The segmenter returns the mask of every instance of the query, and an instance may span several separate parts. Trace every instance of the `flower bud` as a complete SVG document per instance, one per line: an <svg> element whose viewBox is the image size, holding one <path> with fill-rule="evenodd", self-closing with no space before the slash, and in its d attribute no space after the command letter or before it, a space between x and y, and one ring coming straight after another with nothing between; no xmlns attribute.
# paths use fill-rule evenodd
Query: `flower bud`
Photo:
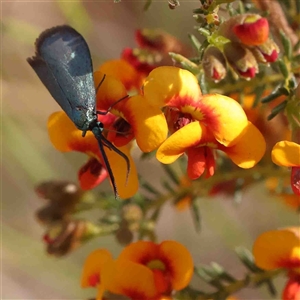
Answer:
<svg viewBox="0 0 300 300"><path fill-rule="evenodd" d="M223 36L227 38L233 42L238 42L250 46L260 45L264 43L268 39L269 33L269 27L268 20L264 18L257 14L243 14L232 17L221 24L218 33Z"/></svg>
<svg viewBox="0 0 300 300"><path fill-rule="evenodd" d="M267 39L267 41L266 42L251 49L256 58L258 62L263 63L271 63L276 61L278 57L279 51L280 51L279 48L275 42L271 39Z"/></svg>
<svg viewBox="0 0 300 300"><path fill-rule="evenodd" d="M254 14L252 15L248 15L244 18L240 24L236 25L233 27L233 31L240 41L242 43L249 46L254 45L260 45L264 43L268 39L269 33L269 24L267 19L263 18L258 15Z"/></svg>
<svg viewBox="0 0 300 300"><path fill-rule="evenodd" d="M80 181L80 187L84 190L89 190L94 188L101 183L106 179L108 175L107 171L101 163L95 158L90 158L85 165L83 165L80 169L78 173L79 183Z"/></svg>
<svg viewBox="0 0 300 300"><path fill-rule="evenodd" d="M227 43L224 47L224 53L228 61L234 70L242 77L246 79L250 79L254 77L257 72L258 74L258 65L256 60L252 52L247 48L243 46L238 43Z"/></svg>
<svg viewBox="0 0 300 300"><path fill-rule="evenodd" d="M189 56L190 52L188 48L180 41L175 37L159 29L141 29L136 31L136 40L140 48L143 48L156 51L163 53L167 53L172 52L179 53L185 56Z"/></svg>
<svg viewBox="0 0 300 300"><path fill-rule="evenodd" d="M206 77L210 78L211 79L215 81L213 82L218 82L224 78L225 77L227 72L226 67L226 62L224 57L220 50L216 47L212 46L209 46L205 51L202 62L203 67Z"/></svg>
<svg viewBox="0 0 300 300"><path fill-rule="evenodd" d="M76 220L72 221L68 220L63 222L52 225L44 236L43 238L47 245L47 253L51 255L58 256L62 256L67 254L75 249L81 245L81 244L89 234L86 229L87 229L87 222L85 221Z"/></svg>
<svg viewBox="0 0 300 300"><path fill-rule="evenodd" d="M128 228L132 231L137 231L139 228L140 223L143 218L143 212L140 206L139 206L135 204L129 204L125 206L124 206L122 210L122 214L123 218L127 223L128 221Z"/></svg>
<svg viewBox="0 0 300 300"><path fill-rule="evenodd" d="M42 198L48 200L48 204L37 211L36 214L37 219L44 224L47 224L65 219L68 215L74 211L76 204L80 201L83 196L84 192L74 183L67 181L48 181L42 183L36 187L36 193Z"/></svg>
<svg viewBox="0 0 300 300"><path fill-rule="evenodd" d="M134 237L132 232L129 228L129 225L127 221L123 220L120 224L120 226L118 230L116 231L115 236L118 242L122 245L127 245L131 243L133 241L133 237Z"/></svg>
<svg viewBox="0 0 300 300"><path fill-rule="evenodd" d="M52 181L46 181L39 184L35 189L36 192L39 197L45 199L50 200L54 202L62 202L60 201L66 202L65 197L69 195L78 196L78 195L82 196L82 192L80 189L75 183L68 181L50 180Z"/></svg>

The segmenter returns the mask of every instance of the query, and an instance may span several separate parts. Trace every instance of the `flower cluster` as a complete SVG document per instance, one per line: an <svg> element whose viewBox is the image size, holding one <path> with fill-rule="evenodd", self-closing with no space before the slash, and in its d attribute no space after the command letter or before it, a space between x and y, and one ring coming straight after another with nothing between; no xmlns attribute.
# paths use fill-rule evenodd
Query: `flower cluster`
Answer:
<svg viewBox="0 0 300 300"><path fill-rule="evenodd" d="M82 287L97 287L97 300L101 300L105 291L120 295L126 296L133 300L154 300L162 299L163 296L170 296L173 291L178 291L186 287L192 278L193 270L193 260L188 250L181 244L175 241L165 241L159 244L144 241L140 241L125 247L116 260L114 260L110 252L105 249L99 249L92 252L87 258L84 265L81 282Z"/></svg>
<svg viewBox="0 0 300 300"><path fill-rule="evenodd" d="M290 228L268 231L261 234L256 240L253 247L253 253L257 266L266 270L272 270L282 268L287 271L288 280L282 294L282 300L290 299L294 300L299 299L300 295L300 227L290 227Z"/></svg>
<svg viewBox="0 0 300 300"><path fill-rule="evenodd" d="M227 20L221 24L210 40L210 45L205 51L202 64L207 77L217 82L225 78L227 71L227 64L241 77L247 79L251 79L259 72L258 63L266 64L271 63L277 60L279 49L275 42L269 36L269 25L268 20L256 14L240 14Z"/></svg>
<svg viewBox="0 0 300 300"><path fill-rule="evenodd" d="M114 173L121 198L127 198L135 194L138 186L136 171L130 153L130 142L135 138L137 144L143 152L150 152L158 148L156 156L159 161L166 164L172 163L185 152L188 157L187 173L192 180L199 177L207 170L206 177L214 175L216 149L225 152L232 161L241 168L251 168L261 159L265 150L264 138L255 126L247 120L247 116L241 106L234 100L228 97L217 94L202 95L196 77L188 71L173 67L159 67L152 71L145 80L142 94L133 96L116 103L120 99L127 95L126 87L117 79L111 76L106 76L97 94L97 110L106 111L111 108L110 113L104 116L99 116L99 120L103 123L107 132L107 138L129 156L132 167L126 187L125 182L124 172L126 163L113 151L105 150ZM50 138L55 147L61 151L68 151L73 150L83 152L89 155L89 159L79 172L81 187L85 189L92 188L103 181L107 176L98 147L97 142L90 133L84 139L80 132L62 111L51 115L48 124ZM94 73L95 86L98 86L104 75L100 70ZM167 139L168 129L171 134ZM256 140L256 145L251 141Z"/></svg>
<svg viewBox="0 0 300 300"><path fill-rule="evenodd" d="M225 152L230 159L237 165L242 168L251 168L261 159L265 151L265 142L263 137L256 127L252 123L248 121L245 113L241 106L234 100L228 97L217 94L210 94L202 95L200 88L196 79L190 72L173 67L161 67L152 71L146 79L143 90L145 98L154 106L164 108L169 130L171 134L158 148L156 156L159 161L166 164L172 163L186 152L188 159L187 174L191 179L195 179L199 177L206 171L206 177L210 177L214 174L216 149ZM255 144L251 141L255 140Z"/></svg>

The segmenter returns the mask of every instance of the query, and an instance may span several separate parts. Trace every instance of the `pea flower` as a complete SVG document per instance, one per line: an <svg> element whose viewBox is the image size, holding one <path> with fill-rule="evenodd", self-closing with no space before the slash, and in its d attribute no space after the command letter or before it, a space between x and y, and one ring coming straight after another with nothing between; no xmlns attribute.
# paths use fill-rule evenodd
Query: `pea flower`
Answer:
<svg viewBox="0 0 300 300"><path fill-rule="evenodd" d="M279 268L283 268L287 270L289 279L283 292L282 299L297 300L297 294L299 297L300 287L299 281L300 269L300 227L291 227L289 228L281 229L269 231L262 233L256 240L253 247L253 253L257 266L266 270L273 270Z"/></svg>
<svg viewBox="0 0 300 300"><path fill-rule="evenodd" d="M220 150L226 153L231 160L237 165L242 168L251 168L261 159L265 151L265 142L263 137L259 131L252 123L248 121L245 113L241 106L234 100L228 97L217 94L212 94L202 95L197 80L193 74L188 71L173 67L159 67L152 71L145 81L144 88L144 96L150 104L156 107L164 107L167 116L169 128L171 135L159 146L156 156L159 161L165 164L170 164L186 152L188 159L187 174L191 179L195 179L202 175L206 169L208 178L214 174L215 166L215 150Z"/></svg>
<svg viewBox="0 0 300 300"><path fill-rule="evenodd" d="M97 71L99 71L103 73L121 81L127 91L133 90L134 89L139 90L142 85L145 75L140 73L133 65L124 59L120 58L122 59L118 59L110 60L105 62L99 67Z"/></svg>
<svg viewBox="0 0 300 300"><path fill-rule="evenodd" d="M138 146L144 152L150 152L158 148L158 147L165 139L167 135L167 125L164 115L159 108L152 105L141 95L136 95L123 100L117 103L118 100L126 97L127 93L126 89L122 83L114 77L106 76L99 89L97 95L97 110L106 110L110 109L110 112L117 117L111 126L107 128L108 132L107 138L118 147L126 145L135 138ZM104 74L99 71L94 72L95 86L98 86L103 78Z"/></svg>
<svg viewBox="0 0 300 300"><path fill-rule="evenodd" d="M290 167L292 168L291 175L291 186L293 191L296 195L300 195L300 145L296 143L288 141L282 141L275 144L271 153L272 157L272 161L276 164L280 166Z"/></svg>
<svg viewBox="0 0 300 300"><path fill-rule="evenodd" d="M62 152L76 151L87 154L89 157L88 163L79 171L79 180L81 188L86 189L90 189L101 183L107 176L107 172L103 170L105 164L99 149L97 140L93 136L92 132L87 132L86 136L82 138L82 134L64 112L61 111L51 114L48 121L48 131L50 139L56 149ZM116 153L106 148L104 148L112 170L115 177L116 183L120 197L125 199L130 197L135 194L138 188L138 183L137 174L134 162L130 155L130 149L127 145L119 149L129 158L131 167L127 184L126 183L126 161Z"/></svg>
<svg viewBox="0 0 300 300"><path fill-rule="evenodd" d="M91 253L86 260L83 270L81 283L82 287L98 287L98 292L97 299L101 299L105 290L115 294L126 296L134 300L162 299L162 297L168 297L172 291L180 290L187 286L191 279L193 272L193 261L189 252L184 246L177 242L173 241L165 241L160 244L156 244L152 242L140 241L129 245L122 251L117 259L113 260L111 255L106 249L100 249Z"/></svg>

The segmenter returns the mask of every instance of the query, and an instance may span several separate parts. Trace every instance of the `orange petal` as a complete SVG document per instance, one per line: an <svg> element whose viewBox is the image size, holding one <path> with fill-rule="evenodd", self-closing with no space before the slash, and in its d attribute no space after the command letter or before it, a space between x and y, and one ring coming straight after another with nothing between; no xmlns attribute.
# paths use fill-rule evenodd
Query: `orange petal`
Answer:
<svg viewBox="0 0 300 300"><path fill-rule="evenodd" d="M98 159L104 165L102 157L99 150L98 142L91 132L87 132L85 137L82 137L82 132L78 130L64 112L58 112L52 114L49 118L48 125L48 129L51 142L59 151L77 151L85 153ZM126 199L134 195L138 188L138 179L135 164L131 156L129 147L126 146L119 148L129 159L131 168L127 184L126 181L127 166L124 159L114 151L110 150L106 146L104 149L111 167L119 194L121 198Z"/></svg>
<svg viewBox="0 0 300 300"><path fill-rule="evenodd" d="M249 122L247 127L243 135L239 140L238 143L231 147L225 148L226 147L219 148L224 151L235 164L242 168L246 169L251 168L257 164L263 156L265 152L266 148L266 144L264 138L258 129L250 122Z"/></svg>
<svg viewBox="0 0 300 300"><path fill-rule="evenodd" d="M190 253L185 246L175 241L164 241L159 245L160 259L166 263L168 270L171 274L171 278L172 286L174 290L180 290L187 286L192 278L194 266L192 257Z"/></svg>
<svg viewBox="0 0 300 300"><path fill-rule="evenodd" d="M82 273L81 282L81 287L86 288L86 287L95 286L91 281L91 277L98 276L98 280L100 284L101 280L101 275L100 275L102 268L106 262L114 260L113 259L111 253L105 249L98 249L89 254L89 255L86 259L83 269Z"/></svg>
<svg viewBox="0 0 300 300"><path fill-rule="evenodd" d="M152 242L143 241L139 241L128 246L120 253L119 260L128 260L145 265L148 265L154 262L158 262L153 264L155 270L155 265L160 265L158 261L161 261L162 269L160 270L167 274L171 281L172 287L173 289L178 290L182 289L188 284L191 279L193 272L193 261L191 256L188 250L184 246L179 243L175 241L165 241L158 245Z"/></svg>
<svg viewBox="0 0 300 300"><path fill-rule="evenodd" d="M300 197L298 195L294 194L285 194L283 193L278 195L286 204L294 209L298 210L300 207Z"/></svg>
<svg viewBox="0 0 300 300"><path fill-rule="evenodd" d="M98 144L92 132L87 132L86 136L82 138L82 131L76 128L74 124L64 112L60 111L61 112L56 112L50 115L48 121L48 131L50 140L55 148L60 151L64 152L73 151L77 151L85 153L98 153Z"/></svg>
<svg viewBox="0 0 300 300"><path fill-rule="evenodd" d="M129 90L133 88L137 88L141 87L142 83L141 77L140 75L131 64L126 61L122 59L117 59L119 60L110 60L101 65L97 71L99 71L115 78L122 82L122 83L128 91Z"/></svg>
<svg viewBox="0 0 300 300"><path fill-rule="evenodd" d="M95 87L99 87L97 92L97 110L106 110L108 109L119 100L125 97L127 94L126 88L124 86L121 81L100 71L94 72L94 77ZM126 99L112 107L113 108L109 111L114 114L118 114L118 109L117 111L118 106L122 105Z"/></svg>
<svg viewBox="0 0 300 300"><path fill-rule="evenodd" d="M175 100L178 103L180 103L180 99L194 99L194 102L198 102L201 95L201 91L199 87L198 82L196 78L193 74L186 70L181 69L176 67L166 66L162 66L164 67L159 67L153 70L145 80L144 87L144 94L148 102L157 107L162 107L167 105L174 106L171 102Z"/></svg>
<svg viewBox="0 0 300 300"><path fill-rule="evenodd" d="M128 178L128 182L126 182L127 166L126 162L123 157L111 150L105 147L104 149L111 167L113 174L115 178L117 188L120 198L125 199L132 197L136 193L138 189L138 179L136 167L134 162L130 154L130 149L127 145L119 148L119 150L123 152L129 159L130 163L130 170Z"/></svg>
<svg viewBox="0 0 300 300"><path fill-rule="evenodd" d="M138 263L148 263L148 261L156 259L158 256L158 245L152 242L148 241L137 241L139 242L132 243L123 249L118 258L119 259L129 260Z"/></svg>
<svg viewBox="0 0 300 300"><path fill-rule="evenodd" d="M272 159L273 163L278 164L276 165L290 167L300 166L300 145L296 143L288 141L281 141L277 143L276 143L272 151Z"/></svg>
<svg viewBox="0 0 300 300"><path fill-rule="evenodd" d="M133 300L149 300L157 296L157 291L155 286L154 277L152 271L146 267L140 264L135 263L131 261L123 260L118 259L112 263L109 263L105 265L101 273L101 278L105 289L113 293L123 295L128 297Z"/></svg>
<svg viewBox="0 0 300 300"><path fill-rule="evenodd" d="M255 242L253 248L253 253L257 266L261 268L266 270L270 270L280 268L300 268L300 227L293 227L289 228L281 229L265 232L258 237Z"/></svg>
<svg viewBox="0 0 300 300"><path fill-rule="evenodd" d="M124 105L122 109L122 113L127 121L131 125L135 135L137 143L140 149L144 152L150 152L156 149L166 139L168 131L167 123L164 115L159 108L149 105L144 97L138 95L130 98L128 100Z"/></svg>
<svg viewBox="0 0 300 300"><path fill-rule="evenodd" d="M157 150L156 157L160 162L165 164L169 164L173 162L185 152L188 148L196 146L199 144L203 136L206 131L204 127L203 128L199 122L192 122L178 130L169 137L165 141Z"/></svg>
<svg viewBox="0 0 300 300"><path fill-rule="evenodd" d="M208 94L202 96L200 106L200 110L203 115L202 120L213 134L218 142L227 147L231 146L237 143L238 141L244 133L245 128L247 127L248 123L247 117L243 109L238 102L228 97L222 95L216 94Z"/></svg>

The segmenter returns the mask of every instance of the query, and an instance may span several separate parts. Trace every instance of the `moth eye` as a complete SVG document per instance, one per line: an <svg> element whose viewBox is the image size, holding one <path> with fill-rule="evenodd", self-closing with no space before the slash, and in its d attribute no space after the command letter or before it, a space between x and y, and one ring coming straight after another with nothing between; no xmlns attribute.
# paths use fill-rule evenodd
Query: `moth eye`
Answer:
<svg viewBox="0 0 300 300"><path fill-rule="evenodd" d="M82 111L82 107L76 107L77 112L78 111Z"/></svg>

